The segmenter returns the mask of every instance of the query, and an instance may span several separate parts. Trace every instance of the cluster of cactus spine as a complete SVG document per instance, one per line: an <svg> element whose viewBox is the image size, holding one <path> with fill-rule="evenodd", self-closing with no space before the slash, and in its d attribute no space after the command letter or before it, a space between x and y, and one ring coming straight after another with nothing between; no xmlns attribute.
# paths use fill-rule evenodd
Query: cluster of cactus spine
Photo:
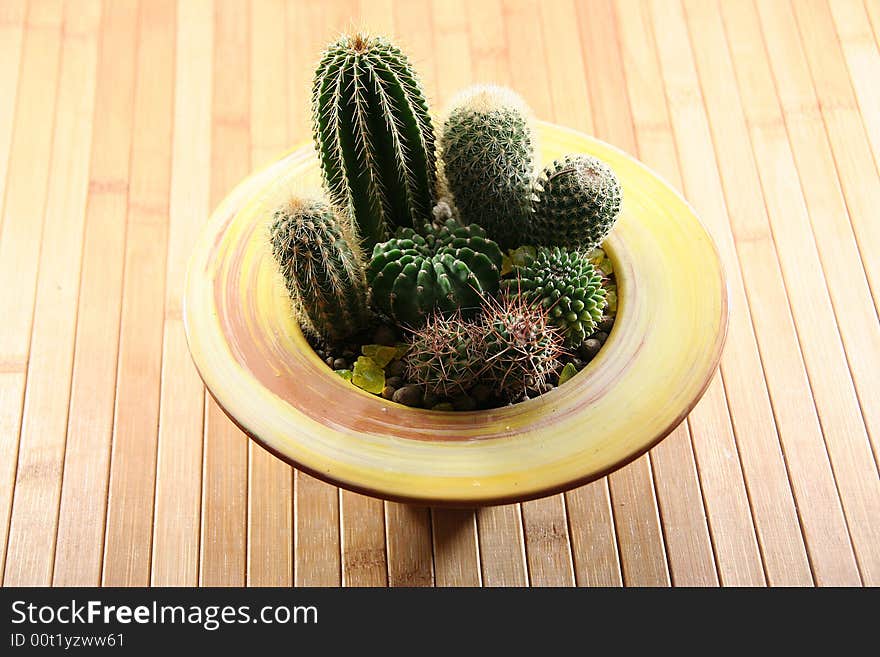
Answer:
<svg viewBox="0 0 880 657"><path fill-rule="evenodd" d="M427 392L446 398L465 393L477 382L485 367L486 359L485 340L478 326L468 321L458 311L448 317L436 312L429 316L424 326L413 333L405 360L407 380L423 385Z"/></svg>
<svg viewBox="0 0 880 657"><path fill-rule="evenodd" d="M503 281L503 288L509 293L517 293L527 300L538 303L546 310L550 319L563 332L566 346L577 347L596 330L597 324L602 318L607 299L602 274L590 261L585 253L575 250L569 250L559 247L539 247L534 257L527 258L525 264L514 266L513 278Z"/></svg>
<svg viewBox="0 0 880 657"><path fill-rule="evenodd" d="M324 179L331 198L337 205L351 209L357 229L367 248L382 240L397 227L417 227L429 219L436 179L435 138L426 100L417 77L407 57L387 39L358 34L343 37L331 44L322 56L314 78L312 100L314 135Z"/></svg>
<svg viewBox="0 0 880 657"><path fill-rule="evenodd" d="M489 85L476 85L461 92L453 101L443 124L440 137L444 182L452 196L463 223L478 222L503 248L514 248L520 245L528 233L532 211L531 199L534 170L534 143L530 111L524 101L510 89Z"/></svg>
<svg viewBox="0 0 880 657"><path fill-rule="evenodd" d="M522 397L545 392L550 386L551 377L561 368L560 358L564 353L562 336L559 330L551 324L547 312L540 304L531 302L519 295L507 292L501 295L500 299L489 301L484 309L482 324L486 348L486 358L487 368L484 376L499 393L512 400Z"/></svg>
<svg viewBox="0 0 880 657"><path fill-rule="evenodd" d="M555 161L543 170L535 184L535 198L531 232L533 243L546 246L570 246L576 248L589 249L600 245L615 223L620 210L622 194L619 182L613 170L599 159L586 155L570 155Z"/></svg>
<svg viewBox="0 0 880 657"><path fill-rule="evenodd" d="M426 224L422 235L408 228L400 229L395 238L375 246L367 272L367 279L372 291L372 298L375 305L400 324L415 327L421 326L431 312L437 309L443 312L452 312L459 309L470 314L478 311L483 295L496 293L499 284L502 254L497 244L487 238L484 230L476 224L462 226L450 218L440 229Z"/></svg>
<svg viewBox="0 0 880 657"><path fill-rule="evenodd" d="M284 277L286 286L301 324L306 329L326 340L342 340L364 328L370 317L367 301L367 290L364 272L364 260L347 217L320 200L294 198L275 211L270 230L272 252Z"/></svg>

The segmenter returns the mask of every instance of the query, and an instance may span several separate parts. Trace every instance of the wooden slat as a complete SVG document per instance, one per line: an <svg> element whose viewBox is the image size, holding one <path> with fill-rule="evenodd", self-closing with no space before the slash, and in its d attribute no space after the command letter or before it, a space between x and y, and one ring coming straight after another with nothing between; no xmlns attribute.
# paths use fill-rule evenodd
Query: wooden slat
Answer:
<svg viewBox="0 0 880 657"><path fill-rule="evenodd" d="M296 586L339 586L341 582L339 504L339 490L301 472L297 472L295 482L294 533L294 553L295 557L294 576Z"/></svg>
<svg viewBox="0 0 880 657"><path fill-rule="evenodd" d="M716 376L690 417L693 441L721 583L729 585L759 585L766 582L762 559L755 535L755 524L774 565L783 562L791 569L787 572L772 571L771 582L808 583L812 581L769 403L761 382L763 375L757 350L717 169L712 165L715 156L681 7L677 2L654 2L651 6L651 18L677 147L685 194L694 205L714 237L727 273L730 295L729 332L721 367L724 377ZM751 510L742 470L754 473L749 479L756 508ZM729 420L736 421L736 437L743 447L739 449ZM725 391L731 414L725 413Z"/></svg>
<svg viewBox="0 0 880 657"><path fill-rule="evenodd" d="M594 2L588 14L582 11L569 17L561 16L554 25L548 25L546 31L563 42L578 42L578 33L566 34L566 25L579 25L581 39L590 45L590 56L585 59L580 51L568 53L567 59L584 62L591 95L591 108L595 135L631 153L637 150L616 30L614 12L610 2ZM647 455L609 476L609 482L624 581L628 586L668 586L670 581L649 456ZM564 67L565 51L557 45L553 50L560 59L548 60L548 71L555 71ZM555 119L564 123L565 117L557 110ZM562 105L567 113L573 110L567 105Z"/></svg>
<svg viewBox="0 0 880 657"><path fill-rule="evenodd" d="M160 373L163 332L165 278L173 105L175 5L170 2L150 2L141 7L140 32L133 132L130 192L129 198L116 399L102 581L104 585L145 585L149 583L153 509L155 486Z"/></svg>
<svg viewBox="0 0 880 657"><path fill-rule="evenodd" d="M137 45L138 3L134 0L126 2L104 2L96 106L96 115L114 118L97 122L93 129L92 159L87 204L68 423L54 568L53 585L75 585L98 586L101 578L110 450L112 434L123 272Z"/></svg>
<svg viewBox="0 0 880 657"><path fill-rule="evenodd" d="M249 441L248 504L248 556L247 579L249 586L288 586L292 583L293 551L293 472L291 467L252 441ZM288 141L285 43L285 5L279 0L251 2L250 37L250 86L251 164L255 170L266 166L282 155Z"/></svg>
<svg viewBox="0 0 880 657"><path fill-rule="evenodd" d="M204 411L204 388L188 352L182 319L183 287L189 255L209 211L211 139L211 76L213 37L213 6L205 0L184 0L178 3L177 17L174 126L172 152L169 212L169 226L156 485L151 580L152 585L194 585L198 584Z"/></svg>
<svg viewBox="0 0 880 657"><path fill-rule="evenodd" d="M0 329L0 465L0 530L3 542L2 566L6 557L10 514L12 510L29 345L37 282L37 271L49 173L59 69L61 8L58 2L34 2L28 9L21 60L20 81L16 97L14 128L10 148L0 239L0 305L4 310L4 321Z"/></svg>
<svg viewBox="0 0 880 657"><path fill-rule="evenodd" d="M48 193L44 220L44 229L32 329L14 501L11 517L5 581L7 585L47 585L51 583L67 421L87 188L92 118L94 107L100 4L96 1L80 5L75 12L69 6L64 14L61 68Z"/></svg>
<svg viewBox="0 0 880 657"><path fill-rule="evenodd" d="M432 586L434 582L433 550L431 528L431 512L426 508L389 502L385 502L385 516L388 568L388 585L393 586Z"/></svg>
<svg viewBox="0 0 880 657"><path fill-rule="evenodd" d="M5 92L0 100L0 199L4 199L15 114L16 101L21 65L23 39L25 28L26 5L24 0L14 0L0 5L0 86Z"/></svg>
<svg viewBox="0 0 880 657"><path fill-rule="evenodd" d="M521 504L481 508L477 512L478 533L483 585L492 587L503 586L524 586L528 585L527 567L524 542Z"/></svg>
<svg viewBox="0 0 880 657"><path fill-rule="evenodd" d="M481 586L482 582L478 546L475 512L470 510L433 509L432 513L433 529L433 544L435 568L435 582L437 586L459 586L472 587Z"/></svg>
<svg viewBox="0 0 880 657"><path fill-rule="evenodd" d="M393 0L359 0L359 25L370 33L375 34L380 34L392 38L396 41L396 37L394 33L394 5Z"/></svg>
<svg viewBox="0 0 880 657"><path fill-rule="evenodd" d="M342 490L340 503L342 546L342 586L387 586L387 559L385 543L384 503L380 500Z"/></svg>
<svg viewBox="0 0 880 657"><path fill-rule="evenodd" d="M434 101L436 108L442 108L454 93L473 82L470 52L471 39L465 0L432 0L433 34L433 48L434 72L436 83L436 95Z"/></svg>
<svg viewBox="0 0 880 657"><path fill-rule="evenodd" d="M411 60L422 82L429 104L435 113L443 109L437 96L437 88L434 47L434 21L431 0L396 0L394 4L394 28L398 41Z"/></svg>
<svg viewBox="0 0 880 657"><path fill-rule="evenodd" d="M672 584L683 586L713 586L719 584L691 439L689 422L685 421L650 453L662 523ZM616 5L618 33L637 149L640 159L654 168L679 190L682 186L673 136L665 99L662 78L653 43L653 35L644 4L638 0L626 0Z"/></svg>
<svg viewBox="0 0 880 657"><path fill-rule="evenodd" d="M470 26L470 51L474 82L491 83L511 86L511 76L505 27L502 17L502 0L483 0L479 2L468 2L466 7L468 22Z"/></svg>
<svg viewBox="0 0 880 657"><path fill-rule="evenodd" d="M760 24L752 4L723 2L722 9L743 106L773 234L804 355L809 368L815 346L828 345L823 357L823 378L828 374L832 383L844 389L850 384L842 349L832 347L841 343L831 322L815 322L815 312L822 313L830 304L804 200L800 192L801 186L762 40ZM792 481L815 579L818 585L858 585L860 580L837 490L822 437L817 435L810 444L803 441L786 452ZM793 434L799 431L804 438L802 415L789 405L777 404L777 420L781 427L788 423ZM703 16L697 29L711 33L717 42L722 36L720 23ZM813 375L813 392L817 400L828 391ZM866 344L865 356L870 356L870 347ZM870 295L866 295L867 304L871 304Z"/></svg>
<svg viewBox="0 0 880 657"><path fill-rule="evenodd" d="M870 24L873 32L875 42L880 49L880 0L865 0L865 6L870 20Z"/></svg>
<svg viewBox="0 0 880 657"><path fill-rule="evenodd" d="M206 395L203 461L199 583L208 586L242 586L246 583L247 541L247 506L248 440L226 416L213 399ZM212 110L210 203L212 209L250 171L250 129L249 60L242 53L249 53L249 7L247 3L228 0L214 3L213 89Z"/></svg>

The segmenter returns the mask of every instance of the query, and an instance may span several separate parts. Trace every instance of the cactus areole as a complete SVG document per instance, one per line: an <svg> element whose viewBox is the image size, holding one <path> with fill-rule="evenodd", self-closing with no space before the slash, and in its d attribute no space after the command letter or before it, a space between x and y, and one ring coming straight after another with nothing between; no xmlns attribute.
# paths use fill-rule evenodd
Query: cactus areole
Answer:
<svg viewBox="0 0 880 657"><path fill-rule="evenodd" d="M387 39L357 34L340 38L325 51L317 68L313 84L312 102L314 137L327 190L335 204L351 209L359 236L369 250L398 227L417 227L429 220L436 177L434 132L425 98L415 73L407 57Z"/></svg>

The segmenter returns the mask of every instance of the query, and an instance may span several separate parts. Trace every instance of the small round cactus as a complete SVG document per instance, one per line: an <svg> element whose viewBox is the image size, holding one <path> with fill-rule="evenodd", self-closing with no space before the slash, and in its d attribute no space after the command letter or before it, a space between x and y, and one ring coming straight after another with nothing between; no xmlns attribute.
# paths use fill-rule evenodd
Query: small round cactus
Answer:
<svg viewBox="0 0 880 657"><path fill-rule="evenodd" d="M596 330L597 324L602 318L606 302L606 293L601 272L595 268L584 253L557 247L551 248L539 247L534 257L529 257L524 265L514 266L513 278L503 281L502 287L509 292L517 292L527 299L538 303L547 311L550 321L562 331L566 346L577 347Z"/></svg>
<svg viewBox="0 0 880 657"><path fill-rule="evenodd" d="M413 333L405 360L407 380L423 385L427 392L447 399L466 392L476 383L486 364L485 339L476 325L465 320L459 311L450 316L434 313L428 317L425 325Z"/></svg>
<svg viewBox="0 0 880 657"><path fill-rule="evenodd" d="M530 111L524 101L510 89L490 85L476 85L461 92L453 101L443 124L440 139L443 177L463 223L476 222L483 226L491 237L505 248L514 248L520 245L530 223L532 186L534 171L534 142Z"/></svg>
<svg viewBox="0 0 880 657"><path fill-rule="evenodd" d="M555 161L543 170L535 185L534 215L532 221L532 241L536 244L547 246L569 246L574 248L589 249L600 245L612 228L620 211L622 195L620 184L613 170L601 160L587 155L571 155Z"/></svg>
<svg viewBox="0 0 880 657"><path fill-rule="evenodd" d="M502 255L497 244L486 238L484 229L475 224L463 227L450 218L440 229L426 224L423 236L410 229L400 229L395 238L375 246L367 274L374 304L399 324L414 327L421 326L432 311L453 312L458 309L468 314L478 311L482 295L496 292L499 284Z"/></svg>
<svg viewBox="0 0 880 657"><path fill-rule="evenodd" d="M343 340L365 327L369 320L363 258L347 218L329 205L321 200L294 198L275 211L270 230L270 241L273 255L278 263L297 316L304 329L328 341Z"/></svg>
<svg viewBox="0 0 880 657"><path fill-rule="evenodd" d="M513 401L535 394L546 392L549 388L554 374L561 366L560 358L564 353L562 336L559 330L551 324L547 311L539 305L518 294L506 292L497 300L488 300L482 318L482 330L485 334L487 367L484 376L490 386L502 396Z"/></svg>

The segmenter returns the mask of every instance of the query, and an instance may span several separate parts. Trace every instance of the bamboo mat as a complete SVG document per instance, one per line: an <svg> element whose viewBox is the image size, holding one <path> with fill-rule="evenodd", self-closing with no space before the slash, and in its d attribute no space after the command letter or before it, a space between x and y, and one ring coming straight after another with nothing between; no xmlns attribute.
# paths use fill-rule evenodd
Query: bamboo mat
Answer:
<svg viewBox="0 0 880 657"><path fill-rule="evenodd" d="M374 1L183 0L3 0L0 5L0 496L0 570L4 585L657 585L880 585L880 328L877 311L880 292L880 0L655 0L380 0ZM719 373L688 420L649 454L605 479L563 495L475 512L413 508L339 490L291 469L240 434L206 394L188 355L181 319L182 286L188 254L211 208L244 176L309 137L309 92L312 67L324 43L352 24L395 35L416 61L435 107L472 81L498 81L522 93L539 117L591 133L636 155L684 193L715 237L730 280L730 333Z"/></svg>

